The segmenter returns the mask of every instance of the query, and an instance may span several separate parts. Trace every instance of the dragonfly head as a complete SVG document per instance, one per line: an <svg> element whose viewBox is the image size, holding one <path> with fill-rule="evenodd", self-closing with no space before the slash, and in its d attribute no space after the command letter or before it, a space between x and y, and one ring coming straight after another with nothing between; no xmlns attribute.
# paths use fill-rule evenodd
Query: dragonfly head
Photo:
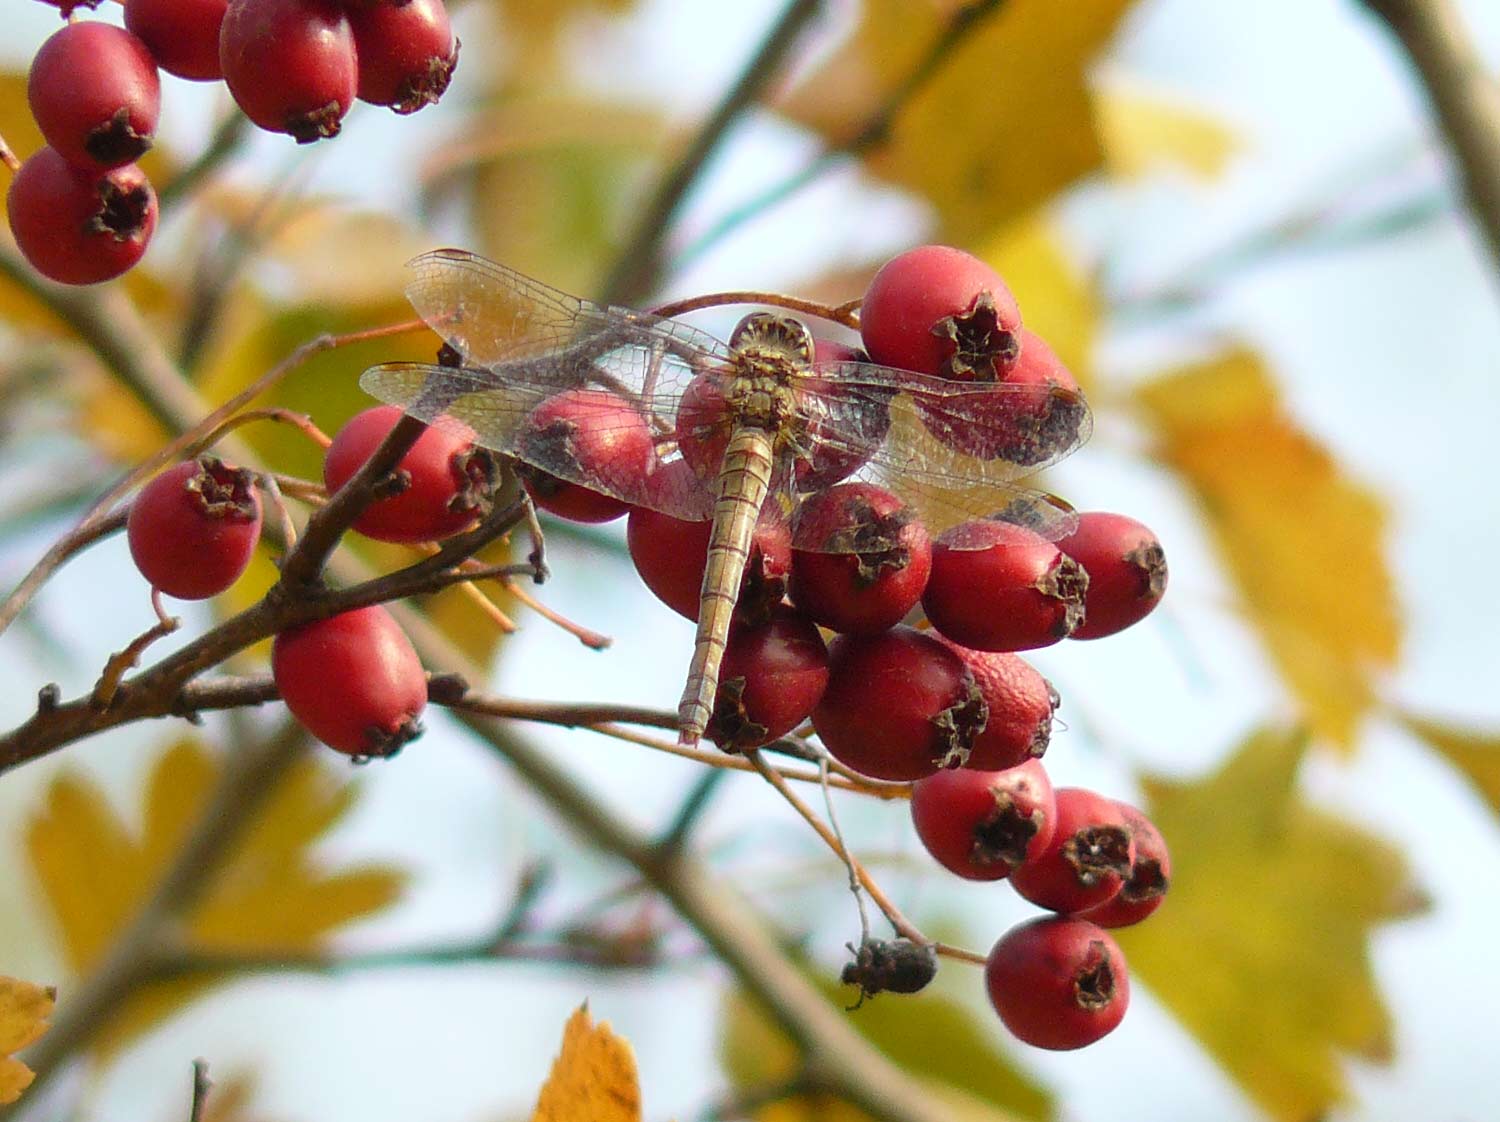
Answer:
<svg viewBox="0 0 1500 1122"><path fill-rule="evenodd" d="M810 330L798 319L773 312L757 312L746 316L739 322L730 337L729 344L734 352L753 363L792 364L799 368L805 367L813 362L814 344Z"/></svg>

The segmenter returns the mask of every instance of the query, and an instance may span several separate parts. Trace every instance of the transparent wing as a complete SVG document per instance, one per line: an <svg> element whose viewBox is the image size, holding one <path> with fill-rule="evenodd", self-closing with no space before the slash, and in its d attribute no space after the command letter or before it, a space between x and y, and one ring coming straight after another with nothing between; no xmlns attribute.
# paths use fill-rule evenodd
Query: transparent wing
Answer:
<svg viewBox="0 0 1500 1122"><path fill-rule="evenodd" d="M1051 386L959 383L871 364L845 363L820 366L798 382L798 402L807 444L795 487L800 494L818 490L842 479L872 483L892 491L913 507L933 536L967 521L999 518L1023 524L1054 540L1077 526L1070 506L1054 496L1017 485L1017 480L1058 462L1080 446L1091 432L1091 416L1081 394ZM827 548L799 537L799 548Z"/></svg>

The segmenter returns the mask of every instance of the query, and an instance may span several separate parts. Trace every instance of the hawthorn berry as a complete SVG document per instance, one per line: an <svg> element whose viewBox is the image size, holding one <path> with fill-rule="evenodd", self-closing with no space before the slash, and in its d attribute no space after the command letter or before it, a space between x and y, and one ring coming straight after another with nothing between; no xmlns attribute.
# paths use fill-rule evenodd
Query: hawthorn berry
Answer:
<svg viewBox="0 0 1500 1122"><path fill-rule="evenodd" d="M798 510L793 537L791 594L795 603L821 625L846 633L874 633L899 623L920 599L931 569L931 546L924 526L914 511L891 492L868 483L846 481L809 496Z"/></svg>
<svg viewBox="0 0 1500 1122"><path fill-rule="evenodd" d="M635 569L649 590L661 601L684 618L698 620L701 593L713 523L705 520L687 521L647 507L631 507L627 523L627 544ZM735 618L747 623L763 622L784 597L791 565L790 533L784 520L764 518L757 522L735 606ZM658 467L651 481L666 480L657 485L671 487L671 477L693 476L691 467L680 458Z"/></svg>
<svg viewBox="0 0 1500 1122"><path fill-rule="evenodd" d="M718 686L712 715L705 734L724 750L742 750L766 745L791 731L809 715L825 690L829 675L827 648L817 628L808 618L784 607L767 622L757 626L738 626L731 630L718 675Z"/></svg>
<svg viewBox="0 0 1500 1122"><path fill-rule="evenodd" d="M971 649L987 651L1016 651L1048 646L1068 636L1081 624L1088 576L1080 565L1031 528L999 520L963 523L941 534L933 545L932 571L921 601L928 619L945 637Z"/></svg>
<svg viewBox="0 0 1500 1122"><path fill-rule="evenodd" d="M188 80L215 80L223 76L219 55L219 40L228 0L124 0L124 16L126 28L146 45L158 66L169 73Z"/></svg>
<svg viewBox="0 0 1500 1122"><path fill-rule="evenodd" d="M453 35L443 0L407 0L403 3L380 3L349 6L348 13L358 56L358 98L369 103L391 107L397 114L409 114L438 101L447 88L458 59L459 44Z"/></svg>
<svg viewBox="0 0 1500 1122"><path fill-rule="evenodd" d="M1111 936L1097 925L1078 918L1042 917L1014 927L997 941L987 958L984 975L990 1001L1008 1030L1025 1043L1051 1050L1072 1050L1091 1044L1109 1033L1120 1023L1129 1005L1129 982L1124 956Z"/></svg>
<svg viewBox="0 0 1500 1122"><path fill-rule="evenodd" d="M985 728L974 740L966 766L983 771L996 771L1018 766L1031 759L1043 756L1049 744L1054 714L1060 702L1050 682L1028 663L1014 653L974 651L951 642L939 633L933 633L965 663L980 689L988 708L989 718Z"/></svg>
<svg viewBox="0 0 1500 1122"><path fill-rule="evenodd" d="M1039 761L1034 760L1005 770L986 771L964 768L945 770L918 780L913 785L910 806L913 823L919 840L936 861L958 876L973 880L1000 880L1010 875L1020 864L1046 849L1055 831L1055 798L1051 782Z"/></svg>
<svg viewBox="0 0 1500 1122"><path fill-rule="evenodd" d="M287 629L277 634L272 647L272 677L293 716L313 735L333 749L360 759L392 756L423 731L418 719L427 700L425 675L417 653L391 614L378 604Z"/></svg>
<svg viewBox="0 0 1500 1122"><path fill-rule="evenodd" d="M228 89L244 113L261 129L290 134L299 144L337 135L357 93L358 69L354 37L343 7L334 0L229 0L221 28L219 47L220 64Z"/></svg>
<svg viewBox="0 0 1500 1122"><path fill-rule="evenodd" d="M700 373L689 382L678 403L674 436L682 458L700 478L711 479L718 475L735 424L719 378Z"/></svg>
<svg viewBox="0 0 1500 1122"><path fill-rule="evenodd" d="M70 163L96 172L132 163L150 148L159 117L160 87L156 63L146 45L128 30L93 20L67 24L48 38L34 57L28 77L27 93L31 112L48 144Z"/></svg>
<svg viewBox="0 0 1500 1122"><path fill-rule="evenodd" d="M627 513L631 506L615 495L642 493L656 458L652 436L642 412L614 393L593 389L570 389L548 398L531 411L519 440L517 455L523 462L517 469L537 505L567 519L590 523L610 521ZM597 490L582 483L586 480L598 483Z"/></svg>
<svg viewBox="0 0 1500 1122"><path fill-rule="evenodd" d="M1080 914L1085 918L1103 927L1115 928L1133 925L1150 916L1163 902L1170 883L1171 863L1165 840L1153 822L1135 807L1117 800L1117 804L1123 813L1131 829L1135 846L1135 856L1129 873L1118 895L1107 902Z"/></svg>
<svg viewBox="0 0 1500 1122"><path fill-rule="evenodd" d="M404 476L408 485L398 493L370 504L352 526L365 536L383 541L404 543L439 540L472 525L488 506L497 481L498 468L492 455L475 444L472 432L432 425L421 434L399 463L398 472ZM324 457L323 478L330 494L342 487L364 464L404 414L398 407L385 405L369 408L351 418L336 434Z"/></svg>
<svg viewBox="0 0 1500 1122"><path fill-rule="evenodd" d="M77 285L99 283L124 273L142 257L155 229L158 215L157 199L143 172L133 163L100 173L73 166L51 147L43 147L28 158L14 175L7 193L8 220L20 251L41 274L57 282Z"/></svg>
<svg viewBox="0 0 1500 1122"><path fill-rule="evenodd" d="M982 261L961 250L941 245L924 245L902 253L884 264L869 284L860 307L860 331L866 349L875 362L935 376L964 381L999 382L1017 358L1020 314L1015 298L998 274Z"/></svg>
<svg viewBox="0 0 1500 1122"><path fill-rule="evenodd" d="M181 600L206 599L226 590L242 575L250 561L262 527L262 508L250 471L233 467L207 455L169 467L146 484L132 502L127 519L127 538L133 562L152 587Z"/></svg>
<svg viewBox="0 0 1500 1122"><path fill-rule="evenodd" d="M959 657L937 640L910 627L901 626L873 635L838 635L830 645L830 678L822 699L812 713L812 722L828 751L846 765L871 778L902 781L920 779L942 768L962 765L987 719L987 708L977 684Z"/></svg>
<svg viewBox="0 0 1500 1122"><path fill-rule="evenodd" d="M799 405L806 427L794 466L794 482L798 491L815 492L839 483L865 464L887 435L891 424L889 396L878 388L839 378L843 371L853 371L850 365L870 362L865 351L834 341L818 339L814 343L814 360L820 369L832 377L816 376L798 379Z"/></svg>
<svg viewBox="0 0 1500 1122"><path fill-rule="evenodd" d="M1077 914L1106 903L1118 894L1132 869L1136 853L1133 832L1121 805L1096 792L1082 788L1060 788L1056 790L1056 828L1050 843L1016 870L1010 881L1021 896L1041 907L1064 914Z"/></svg>
<svg viewBox="0 0 1500 1122"><path fill-rule="evenodd" d="M1144 618L1160 601L1165 591L1168 573L1164 552L1155 534L1141 523L1122 514L1106 512L1080 512L1077 529L1057 542L1058 547L1081 565L1088 574L1084 619L1069 637L1077 639L1094 639L1114 634Z"/></svg>

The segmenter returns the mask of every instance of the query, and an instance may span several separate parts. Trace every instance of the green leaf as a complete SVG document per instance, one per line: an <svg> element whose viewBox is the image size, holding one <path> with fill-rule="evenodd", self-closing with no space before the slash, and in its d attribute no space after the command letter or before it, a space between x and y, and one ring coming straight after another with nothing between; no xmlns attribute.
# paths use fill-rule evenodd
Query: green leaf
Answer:
<svg viewBox="0 0 1500 1122"><path fill-rule="evenodd" d="M1300 733L1266 729L1249 736L1218 772L1191 782L1146 781L1146 810L1172 848L1173 880L1166 901L1147 923L1116 932L1132 970L1272 1117L1295 1122L1323 1116L1345 1097L1344 1053L1354 1053L1371 1062L1389 1062L1392 1044L1389 1015L1376 989L1368 950L1372 927L1410 914L1422 906L1400 853L1381 839L1305 803L1296 792L1296 779L1307 741Z"/></svg>

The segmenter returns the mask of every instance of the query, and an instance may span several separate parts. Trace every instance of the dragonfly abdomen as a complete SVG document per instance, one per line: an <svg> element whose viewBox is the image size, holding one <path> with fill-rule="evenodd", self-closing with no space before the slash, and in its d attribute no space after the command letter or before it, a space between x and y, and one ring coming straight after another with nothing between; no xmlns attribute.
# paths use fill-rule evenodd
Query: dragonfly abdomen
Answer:
<svg viewBox="0 0 1500 1122"><path fill-rule="evenodd" d="M709 548L701 591L697 633L686 685L679 706L679 741L690 746L699 740L711 717L718 684L718 675L756 524L770 488L774 453L772 438L764 429L748 426L737 429L728 442L718 480Z"/></svg>

